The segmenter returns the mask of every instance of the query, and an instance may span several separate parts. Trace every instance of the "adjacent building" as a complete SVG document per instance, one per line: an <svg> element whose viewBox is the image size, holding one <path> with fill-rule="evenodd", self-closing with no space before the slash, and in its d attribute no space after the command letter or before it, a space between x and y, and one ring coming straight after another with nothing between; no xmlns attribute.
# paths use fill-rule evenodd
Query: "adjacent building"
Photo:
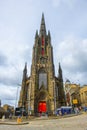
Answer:
<svg viewBox="0 0 87 130"><path fill-rule="evenodd" d="M4 103L3 108L5 112L13 113L14 111L14 107L7 104L5 104Z"/></svg>
<svg viewBox="0 0 87 130"><path fill-rule="evenodd" d="M65 88L66 102L67 106L74 106L72 105L76 106L74 105L80 105L80 94L79 96L80 85L71 83L69 82L71 81L65 83Z"/></svg>
<svg viewBox="0 0 87 130"><path fill-rule="evenodd" d="M85 86L81 87L79 92L80 96L80 102L82 107L87 107L87 85L83 85Z"/></svg>
<svg viewBox="0 0 87 130"><path fill-rule="evenodd" d="M66 82L65 85L65 89L66 103L68 106L78 106L87 107L87 85L81 86L79 84L75 84L68 82Z"/></svg>

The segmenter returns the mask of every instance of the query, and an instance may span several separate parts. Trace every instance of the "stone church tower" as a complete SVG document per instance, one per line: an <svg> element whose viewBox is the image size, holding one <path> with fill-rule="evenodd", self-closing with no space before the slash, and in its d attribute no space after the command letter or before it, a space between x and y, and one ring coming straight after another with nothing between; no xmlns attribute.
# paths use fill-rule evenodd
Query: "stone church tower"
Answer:
<svg viewBox="0 0 87 130"><path fill-rule="evenodd" d="M63 105L65 105L65 96L63 87L63 83L62 70L60 65L59 63L58 77L55 76L55 72L53 58L53 48L51 42L51 40L50 31L46 32L46 28L45 23L44 14L42 14L41 25L40 24L40 29L39 34L36 30L35 41L33 48L32 60L31 71L30 77L27 76L27 65L26 63L24 69L23 74L22 87L21 89L19 103L19 107L25 107L27 111L31 110L31 111L35 113L35 114L39 112L47 112L53 113L56 109L57 108Z"/></svg>

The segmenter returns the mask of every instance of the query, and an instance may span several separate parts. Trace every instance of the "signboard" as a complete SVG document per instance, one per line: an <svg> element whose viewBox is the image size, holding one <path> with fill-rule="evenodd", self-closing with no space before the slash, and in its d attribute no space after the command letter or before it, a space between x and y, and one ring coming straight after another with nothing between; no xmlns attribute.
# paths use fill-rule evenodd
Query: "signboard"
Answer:
<svg viewBox="0 0 87 130"><path fill-rule="evenodd" d="M73 99L73 104L78 104L78 100L77 99Z"/></svg>

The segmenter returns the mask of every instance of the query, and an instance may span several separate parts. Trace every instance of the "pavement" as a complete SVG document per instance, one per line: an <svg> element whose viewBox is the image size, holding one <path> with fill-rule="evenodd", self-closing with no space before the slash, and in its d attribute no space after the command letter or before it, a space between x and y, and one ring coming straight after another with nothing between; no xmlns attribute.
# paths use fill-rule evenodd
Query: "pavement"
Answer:
<svg viewBox="0 0 87 130"><path fill-rule="evenodd" d="M51 117L46 118L48 117L44 118L46 117L39 117L37 121L37 119L35 116L35 119L29 120L29 119L25 121L23 118L23 123L24 121L27 122L28 120L29 124L19 125L8 125L4 124L0 125L0 130L87 130L87 113L85 114L81 114L77 116L67 117L68 118L63 118L63 116L59 119L55 118L57 119L52 119L52 117L50 118ZM12 120L10 121L6 120L5 123L6 121L8 122L12 122ZM15 119L14 122L16 121Z"/></svg>
<svg viewBox="0 0 87 130"><path fill-rule="evenodd" d="M0 122L0 126L1 124L4 125L22 125L29 124L29 122L23 122L19 123L15 122L9 122L3 121L5 122Z"/></svg>
<svg viewBox="0 0 87 130"><path fill-rule="evenodd" d="M24 125L29 124L29 121L42 120L47 120L54 119L58 119L70 117L77 116L81 114L86 114L84 113L81 113L77 114L70 114L62 116L51 116L47 117L47 116L36 117L25 119L25 118L21 120L23 121L19 122L18 123L17 119L13 120L14 119L3 119L5 120L0 119L0 125Z"/></svg>

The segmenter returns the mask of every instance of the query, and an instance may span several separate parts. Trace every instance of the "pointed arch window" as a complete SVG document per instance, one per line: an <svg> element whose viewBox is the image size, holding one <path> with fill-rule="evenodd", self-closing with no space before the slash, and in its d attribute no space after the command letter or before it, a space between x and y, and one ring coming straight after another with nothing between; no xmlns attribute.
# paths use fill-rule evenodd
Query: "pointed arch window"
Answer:
<svg viewBox="0 0 87 130"><path fill-rule="evenodd" d="M44 89L47 89L47 74L43 68L41 68L41 70L39 72L39 89L40 89L42 85L46 88Z"/></svg>
<svg viewBox="0 0 87 130"><path fill-rule="evenodd" d="M45 42L44 37L42 37L42 46L44 46Z"/></svg>

